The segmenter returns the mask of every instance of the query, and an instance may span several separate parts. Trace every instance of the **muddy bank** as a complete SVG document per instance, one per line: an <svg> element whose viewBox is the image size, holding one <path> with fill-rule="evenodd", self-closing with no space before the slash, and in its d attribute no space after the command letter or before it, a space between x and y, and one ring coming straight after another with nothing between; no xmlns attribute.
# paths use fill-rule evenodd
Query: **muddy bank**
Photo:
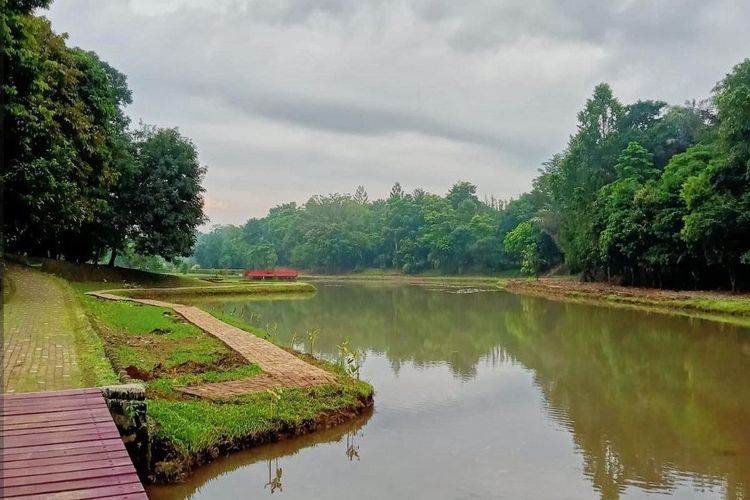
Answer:
<svg viewBox="0 0 750 500"><path fill-rule="evenodd" d="M149 482L157 484L176 483L184 481L192 471L198 467L212 462L220 457L237 451L301 436L340 425L372 411L373 405L373 394L366 396L361 396L357 402L351 405L322 413L311 419L307 419L297 424L281 422L279 428L232 439L227 439L207 450L201 450L194 452L176 447L172 442L164 438L154 437L151 442L151 466L147 476Z"/></svg>
<svg viewBox="0 0 750 500"><path fill-rule="evenodd" d="M514 293L541 296L549 298L635 307L642 307L676 313L734 319L750 321L750 294L733 294L726 292L698 291L681 291L628 287L599 283L580 282L572 279L550 278L543 278L538 280L528 279L512 279L500 281L499 286L507 291Z"/></svg>

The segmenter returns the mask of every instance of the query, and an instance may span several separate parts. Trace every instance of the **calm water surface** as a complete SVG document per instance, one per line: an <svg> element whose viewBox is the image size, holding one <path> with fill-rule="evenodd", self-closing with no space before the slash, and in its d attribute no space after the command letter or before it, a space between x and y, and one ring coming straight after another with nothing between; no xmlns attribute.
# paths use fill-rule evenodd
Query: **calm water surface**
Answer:
<svg viewBox="0 0 750 500"><path fill-rule="evenodd" d="M187 484L150 489L153 498L235 499L240 498L329 499L540 499L695 498L750 499L750 328L675 316L559 302L498 292L381 285L318 285L317 295L306 299L262 301L226 299L203 302L200 307L220 309L250 323L277 331L276 339L286 344L313 328L321 330L314 348L316 355L336 360L338 344L345 339L366 354L361 376L372 383L376 390L374 412L346 425L308 436L235 454L198 470ZM281 487L272 488L272 480L280 474ZM310 350L300 339L296 347Z"/></svg>

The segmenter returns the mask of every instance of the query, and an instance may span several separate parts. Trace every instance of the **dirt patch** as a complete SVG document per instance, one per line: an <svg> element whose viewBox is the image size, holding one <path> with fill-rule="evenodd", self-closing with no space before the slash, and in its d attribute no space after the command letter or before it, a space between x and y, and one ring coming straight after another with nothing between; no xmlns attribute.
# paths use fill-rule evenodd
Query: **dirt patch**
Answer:
<svg viewBox="0 0 750 500"><path fill-rule="evenodd" d="M248 364L247 360L238 353L234 352L230 352L217 361L209 363L204 363L193 361L189 361L172 367L166 368L159 364L150 370L142 370L137 367L132 365L125 367L125 371L130 378L145 381L160 378L174 378L180 375L191 374L200 374L211 371L226 371L241 367Z"/></svg>

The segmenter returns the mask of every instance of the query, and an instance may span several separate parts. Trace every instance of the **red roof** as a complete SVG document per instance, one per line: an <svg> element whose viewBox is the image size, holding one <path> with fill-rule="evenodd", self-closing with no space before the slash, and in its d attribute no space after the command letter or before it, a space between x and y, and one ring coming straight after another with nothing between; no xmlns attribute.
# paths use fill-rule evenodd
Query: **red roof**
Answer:
<svg viewBox="0 0 750 500"><path fill-rule="evenodd" d="M277 269L275 270L250 270L245 272L244 275L251 278L272 278L276 277L283 278L298 278L298 272L294 270L290 269Z"/></svg>

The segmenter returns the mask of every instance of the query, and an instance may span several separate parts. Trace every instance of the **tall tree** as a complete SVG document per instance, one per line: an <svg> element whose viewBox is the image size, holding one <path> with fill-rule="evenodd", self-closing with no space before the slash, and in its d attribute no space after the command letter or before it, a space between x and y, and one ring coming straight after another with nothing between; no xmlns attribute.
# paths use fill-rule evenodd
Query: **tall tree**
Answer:
<svg viewBox="0 0 750 500"><path fill-rule="evenodd" d="M206 220L203 211L203 188L201 183L207 169L199 164L195 145L188 139L182 136L177 129L160 129L152 127L144 127L135 134L135 145L136 171L132 178L133 186L125 190L127 203L129 207L127 229L128 238L133 242L136 252L143 255L160 255L169 261L177 257L191 255L195 239L195 229ZM113 247L111 264L119 248Z"/></svg>
<svg viewBox="0 0 750 500"><path fill-rule="evenodd" d="M736 290L738 272L746 272L745 267L750 261L750 173L750 58L735 67L717 86L714 92L714 100L717 111L717 145L721 156L709 164L707 169L686 181L682 194L689 210L682 233L687 242L700 244L709 263L717 264L726 270L732 290Z"/></svg>

